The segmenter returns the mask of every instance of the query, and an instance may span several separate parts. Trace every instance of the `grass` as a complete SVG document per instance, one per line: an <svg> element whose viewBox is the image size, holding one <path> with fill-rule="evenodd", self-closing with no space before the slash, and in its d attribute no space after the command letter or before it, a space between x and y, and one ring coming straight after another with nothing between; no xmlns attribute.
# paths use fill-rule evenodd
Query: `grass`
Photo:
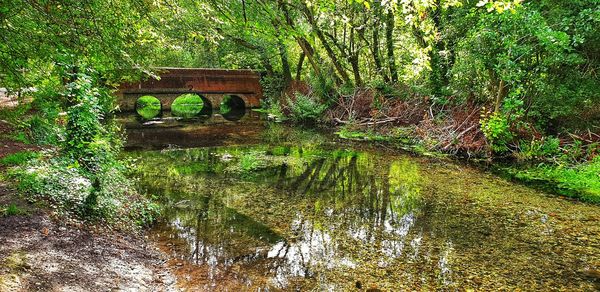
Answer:
<svg viewBox="0 0 600 292"><path fill-rule="evenodd" d="M25 214L26 212L15 204L13 203L12 203L7 206L0 206L0 215L5 216L13 216Z"/></svg>
<svg viewBox="0 0 600 292"><path fill-rule="evenodd" d="M202 110L204 103L202 99L199 95L195 94L184 94L175 99L171 106L171 110L173 115L186 118L193 117L199 114Z"/></svg>
<svg viewBox="0 0 600 292"><path fill-rule="evenodd" d="M553 190L562 195L579 199L583 201L594 203L600 203L600 156L592 161L572 167L557 165L552 165L542 164L531 167L518 169L506 169L509 175L521 181L545 185L552 188Z"/></svg>
<svg viewBox="0 0 600 292"><path fill-rule="evenodd" d="M21 165L34 158L39 157L40 154L38 152L28 151L22 151L12 154L11 154L1 159L0 160L0 165L5 166L16 166Z"/></svg>
<svg viewBox="0 0 600 292"><path fill-rule="evenodd" d="M150 96L142 96L137 100L136 105L136 111L142 118L147 119L151 119L159 115L161 110L161 105L160 101L156 97Z"/></svg>
<svg viewBox="0 0 600 292"><path fill-rule="evenodd" d="M351 140L368 141L390 141L394 138L387 136L377 134L371 131L360 131L350 130L344 127L342 127L339 131L335 132L340 138L345 139Z"/></svg>

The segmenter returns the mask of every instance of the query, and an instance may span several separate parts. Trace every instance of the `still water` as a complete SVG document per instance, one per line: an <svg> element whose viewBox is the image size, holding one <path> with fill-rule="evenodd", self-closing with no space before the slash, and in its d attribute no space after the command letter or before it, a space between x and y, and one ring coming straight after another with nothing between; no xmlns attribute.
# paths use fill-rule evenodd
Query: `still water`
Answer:
<svg viewBox="0 0 600 292"><path fill-rule="evenodd" d="M515 290L541 290L591 291L600 289L600 207L566 200L499 178L478 169L448 161L416 157L380 146L349 143L311 130L294 129L261 121L255 113L247 113L243 118L232 121L217 116L193 122L169 121L143 124L131 118L122 119L128 130L127 154L137 165L134 175L140 191L155 195L165 208L163 217L150 233L150 237L170 256L169 264L176 275L181 288L194 291L296 291Z"/></svg>

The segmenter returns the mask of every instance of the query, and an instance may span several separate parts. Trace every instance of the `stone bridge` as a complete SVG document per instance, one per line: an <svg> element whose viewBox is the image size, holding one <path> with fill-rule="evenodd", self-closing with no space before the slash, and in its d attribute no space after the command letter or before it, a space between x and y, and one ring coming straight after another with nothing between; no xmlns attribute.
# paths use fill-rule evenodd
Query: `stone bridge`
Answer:
<svg viewBox="0 0 600 292"><path fill-rule="evenodd" d="M150 79L136 83L127 83L120 86L116 94L120 110L124 112L135 111L137 98L148 94L161 100L161 110L170 110L174 100L183 94L190 93L195 93L201 96L205 105L213 109L219 108L225 95L232 95L236 107L254 108L259 107L262 96L262 88L259 82L259 75L253 70L232 70L189 68L158 68L160 79Z"/></svg>

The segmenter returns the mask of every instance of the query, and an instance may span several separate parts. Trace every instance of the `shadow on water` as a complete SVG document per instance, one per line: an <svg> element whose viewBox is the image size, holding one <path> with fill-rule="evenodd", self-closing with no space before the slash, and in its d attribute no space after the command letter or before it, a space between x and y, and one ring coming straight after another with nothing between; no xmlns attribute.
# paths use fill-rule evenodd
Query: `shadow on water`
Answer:
<svg viewBox="0 0 600 292"><path fill-rule="evenodd" d="M224 116L220 114L200 115L190 118L172 117L168 111L158 118L150 120L143 120L139 116L127 114L116 117L124 127L127 133L126 150L143 149L184 148L229 145L252 143L258 143L264 124L261 120L258 113L249 110L233 111L232 116Z"/></svg>
<svg viewBox="0 0 600 292"><path fill-rule="evenodd" d="M512 290L516 289L537 290L598 290L598 278L593 276L600 267L600 229L598 207L559 200L467 167L410 157L382 151L356 150L348 145L337 145L318 133L245 120L248 124L233 124L229 133L248 131L246 143L229 134L211 137L206 123L181 137L175 135L160 139L186 146L186 139L217 139L220 143L196 142L193 149L166 148L159 151L135 151L127 154L139 164L135 172L139 191L157 195L164 207L164 216L152 232L152 237L165 252L169 253L181 287L202 290L351 290L360 287L387 290ZM185 133L189 126L172 127ZM134 134L133 144L143 142ZM163 134L172 128L159 128Z"/></svg>

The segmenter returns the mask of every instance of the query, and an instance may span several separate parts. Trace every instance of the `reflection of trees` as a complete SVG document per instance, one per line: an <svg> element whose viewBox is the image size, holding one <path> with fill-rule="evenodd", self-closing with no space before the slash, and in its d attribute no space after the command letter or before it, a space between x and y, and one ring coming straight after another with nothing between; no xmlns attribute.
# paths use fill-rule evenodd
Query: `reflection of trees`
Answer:
<svg viewBox="0 0 600 292"><path fill-rule="evenodd" d="M379 160L375 157L365 153L357 153L349 152L333 152L331 157L319 157L301 166L286 166L279 172L277 185L302 196L309 196L321 201L321 206L331 207L340 210L352 209L359 217L372 219L373 225L381 225L392 216L404 215L415 207L419 197L419 183L420 179L418 168L408 160L401 160L392 162Z"/></svg>
<svg viewBox="0 0 600 292"><path fill-rule="evenodd" d="M174 231L173 235L186 240L190 249L189 256L197 265L206 263L210 265L221 264L229 265L234 262L249 257L255 256L254 252L246 252L248 247L259 246L270 246L283 240L283 237L265 225L252 218L224 205L217 198L206 196L195 197L187 195L189 199L176 206L168 216Z"/></svg>
<svg viewBox="0 0 600 292"><path fill-rule="evenodd" d="M195 263L202 264L217 260L222 265L229 266L236 262L264 263L282 285L290 276L306 277L318 270L354 265L355 255L345 251L341 246L360 246L376 254L395 258L399 256L404 245L410 245L414 240L408 234L414 224L415 212L419 209L421 180L417 166L408 159L387 160L371 154L340 150L328 152L320 149L297 147L270 147L262 145L255 148L197 149L162 153L152 168L155 189L162 189L171 198L171 202L190 201L175 207L170 217L175 235L185 239L189 247L188 255ZM286 204L242 205L236 210L223 203L228 196L236 196L241 185L232 181L254 186L263 185L286 199ZM235 157L260 152L277 162L253 172L253 176L242 176L225 172L226 166L237 162ZM285 208L296 212L280 212L290 215L283 219L260 216L264 224L245 214L255 214ZM292 235L285 239L270 228L280 221L292 222L289 231ZM258 190L245 189L241 192L258 192L248 196L258 201L262 198ZM225 153L234 157L229 162L221 158Z"/></svg>
<svg viewBox="0 0 600 292"><path fill-rule="evenodd" d="M390 256L398 256L405 245L412 241L407 237L415 218L415 210L419 207L421 179L417 165L407 159L388 161L380 159L367 153L357 153L349 151L339 151L315 158L303 165L286 167L284 172L279 173L277 186L285 189L295 195L292 199L310 200L314 202L314 214L310 214L312 229L316 225L325 230L336 230L330 235L335 237L330 245L335 246L336 242L346 242L359 240L358 244L368 243L377 246ZM289 243L291 247L300 243Z"/></svg>

